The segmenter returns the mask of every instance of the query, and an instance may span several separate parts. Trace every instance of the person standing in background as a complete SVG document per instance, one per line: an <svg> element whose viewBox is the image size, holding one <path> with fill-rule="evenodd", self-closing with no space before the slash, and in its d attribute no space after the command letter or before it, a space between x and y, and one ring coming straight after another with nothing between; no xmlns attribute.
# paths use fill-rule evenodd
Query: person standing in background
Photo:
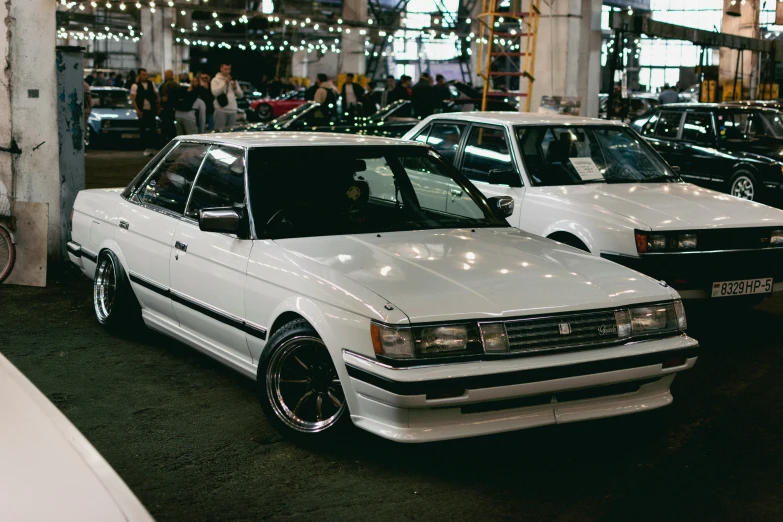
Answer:
<svg viewBox="0 0 783 522"><path fill-rule="evenodd" d="M93 70L92 72L87 75L84 79L85 82L90 86L92 86L95 80L96 74L97 73Z"/></svg>
<svg viewBox="0 0 783 522"><path fill-rule="evenodd" d="M215 110L214 106L215 98L212 93L210 84L211 80L209 74L202 72L196 74L194 77L194 82L198 82L195 91L199 99L203 101L205 105L205 130L210 131L214 129L214 118Z"/></svg>
<svg viewBox="0 0 783 522"><path fill-rule="evenodd" d="M391 94L391 98L388 103L398 100L411 100L411 77L406 75L402 75L399 84L396 86Z"/></svg>
<svg viewBox="0 0 783 522"><path fill-rule="evenodd" d="M430 76L426 73L422 73L419 80L412 89L412 104L415 117L422 119L432 114L434 109L434 92L433 87L430 83Z"/></svg>
<svg viewBox="0 0 783 522"><path fill-rule="evenodd" d="M174 114L176 121L176 131L178 136L183 135L195 134L204 132L206 119L206 107L203 100L199 99L196 89L198 88L194 80L186 91L182 87L178 93L177 98L174 104Z"/></svg>
<svg viewBox="0 0 783 522"><path fill-rule="evenodd" d="M317 76L318 87L314 95L314 101L321 105L315 112L315 118L318 120L329 120L335 115L337 98L335 90L329 81L327 75L320 72Z"/></svg>
<svg viewBox="0 0 783 522"><path fill-rule="evenodd" d="M444 76L440 74L436 74L436 83L433 89L435 109L438 112L442 112L445 103L450 101L452 97L451 92L448 85L446 85Z"/></svg>
<svg viewBox="0 0 783 522"><path fill-rule="evenodd" d="M220 132L231 129L236 123L238 107L236 99L243 97L243 92L231 75L232 65L224 63L220 65L220 70L211 81L211 89L212 93L215 97L214 106L215 111L214 120L214 126L216 131Z"/></svg>
<svg viewBox="0 0 783 522"><path fill-rule="evenodd" d="M378 93L374 93L377 94L375 102L378 106L378 108L384 107L394 101L392 93L396 87L396 79L390 75L386 77L385 83L384 90Z"/></svg>
<svg viewBox="0 0 783 522"><path fill-rule="evenodd" d="M343 112L352 116L358 115L359 111L359 104L364 95L364 89L359 85L354 83L354 75L351 73L346 73L346 82L343 84L341 93L342 103L342 108Z"/></svg>
<svg viewBox="0 0 783 522"><path fill-rule="evenodd" d="M679 101L679 97L677 91L670 86L669 84L665 84L661 93L658 99L661 105L662 104L676 103Z"/></svg>
<svg viewBox="0 0 783 522"><path fill-rule="evenodd" d="M157 144L156 127L156 117L160 110L160 101L157 90L153 82L148 79L147 71L141 68L138 74L138 81L132 85L130 93L132 103L138 117L141 141L145 148L144 153L145 156L151 156L154 152Z"/></svg>
<svg viewBox="0 0 783 522"><path fill-rule="evenodd" d="M176 94L175 92L179 87L174 78L173 72L170 68L164 71L164 81L160 89L161 111L161 130L165 141L168 142L176 136L176 132L174 116L174 109L173 105Z"/></svg>
<svg viewBox="0 0 783 522"><path fill-rule="evenodd" d="M131 70L128 74L128 77L123 86L127 89L129 90L131 89L132 85L136 83L136 75L135 71Z"/></svg>
<svg viewBox="0 0 783 522"><path fill-rule="evenodd" d="M270 82L268 91L270 98L274 98L278 97L282 94L283 85L279 77L275 76L271 82Z"/></svg>
<svg viewBox="0 0 783 522"><path fill-rule="evenodd" d="M98 72L95 74L95 78L91 86L96 87L108 86L108 81L104 78L104 74L102 72Z"/></svg>

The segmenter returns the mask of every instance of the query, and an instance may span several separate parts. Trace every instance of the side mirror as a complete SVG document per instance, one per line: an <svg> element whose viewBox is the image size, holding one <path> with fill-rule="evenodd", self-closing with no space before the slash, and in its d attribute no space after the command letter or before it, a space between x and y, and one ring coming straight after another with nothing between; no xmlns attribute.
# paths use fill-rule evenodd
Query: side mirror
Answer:
<svg viewBox="0 0 783 522"><path fill-rule="evenodd" d="M494 185L507 185L511 187L517 187L521 186L519 175L512 169L491 169L488 174L488 183Z"/></svg>
<svg viewBox="0 0 783 522"><path fill-rule="evenodd" d="M201 231L223 233L237 233L240 227L241 217L237 210L230 208L212 208L210 209L201 209L199 212L199 227Z"/></svg>
<svg viewBox="0 0 783 522"><path fill-rule="evenodd" d="M513 214L514 206L514 202L513 197L507 196L490 197L488 200L494 212L499 216L503 218L509 217Z"/></svg>

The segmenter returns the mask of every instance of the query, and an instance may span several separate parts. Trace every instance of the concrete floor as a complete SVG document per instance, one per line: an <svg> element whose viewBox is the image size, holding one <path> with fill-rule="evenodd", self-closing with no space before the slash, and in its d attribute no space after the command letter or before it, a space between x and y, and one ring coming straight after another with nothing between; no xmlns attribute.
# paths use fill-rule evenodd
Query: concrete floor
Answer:
<svg viewBox="0 0 783 522"><path fill-rule="evenodd" d="M651 413L429 445L398 445L358 432L340 447L319 450L298 447L282 439L263 418L252 382L191 349L149 331L123 339L104 333L92 316L90 282L74 269L65 266L51 270L48 288L0 287L0 348L74 423L114 467L158 521L273 520L543 520L552 521L768 520L783 521L783 378L783 299L769 300L753 310L714 317L709 309L689 307L690 334L701 341L702 351L697 366L674 381L674 405ZM139 153L91 152L88 156L89 187L129 180L146 161Z"/></svg>

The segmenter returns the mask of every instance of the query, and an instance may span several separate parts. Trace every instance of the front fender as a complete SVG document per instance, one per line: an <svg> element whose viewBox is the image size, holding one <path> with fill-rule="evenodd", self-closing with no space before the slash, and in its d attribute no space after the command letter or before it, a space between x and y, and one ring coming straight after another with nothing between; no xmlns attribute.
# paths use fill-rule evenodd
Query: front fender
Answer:
<svg viewBox="0 0 783 522"><path fill-rule="evenodd" d="M548 237L557 232L567 233L576 237L586 245L592 255L600 255L600 249L597 241L590 229L572 220L560 220L547 226L544 231L543 236Z"/></svg>

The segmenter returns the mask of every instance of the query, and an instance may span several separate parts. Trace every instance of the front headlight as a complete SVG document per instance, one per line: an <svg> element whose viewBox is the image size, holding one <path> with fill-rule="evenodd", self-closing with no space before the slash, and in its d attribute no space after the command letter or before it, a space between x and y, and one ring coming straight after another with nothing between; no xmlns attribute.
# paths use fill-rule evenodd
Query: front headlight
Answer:
<svg viewBox="0 0 783 522"><path fill-rule="evenodd" d="M670 251L674 252L678 251L695 250L698 245L698 234L690 232L684 233L677 232L657 233L653 234L648 232L635 231L635 241L638 253Z"/></svg>
<svg viewBox="0 0 783 522"><path fill-rule="evenodd" d="M783 245L783 230L774 230L771 232L770 241L770 245Z"/></svg>
<svg viewBox="0 0 783 522"><path fill-rule="evenodd" d="M395 359L424 358L435 356L458 356L483 352L475 323L419 327L394 327L375 323L371 323L371 334L374 350L376 354Z"/></svg>
<svg viewBox="0 0 783 522"><path fill-rule="evenodd" d="M631 334L633 337L651 335L663 333L673 333L685 329L687 325L684 312L681 301L676 301L669 303L640 307L630 309L631 325Z"/></svg>
<svg viewBox="0 0 783 522"><path fill-rule="evenodd" d="M687 233L685 234L679 234L676 238L677 240L676 245L678 250L689 250L697 248L697 235L692 233Z"/></svg>

